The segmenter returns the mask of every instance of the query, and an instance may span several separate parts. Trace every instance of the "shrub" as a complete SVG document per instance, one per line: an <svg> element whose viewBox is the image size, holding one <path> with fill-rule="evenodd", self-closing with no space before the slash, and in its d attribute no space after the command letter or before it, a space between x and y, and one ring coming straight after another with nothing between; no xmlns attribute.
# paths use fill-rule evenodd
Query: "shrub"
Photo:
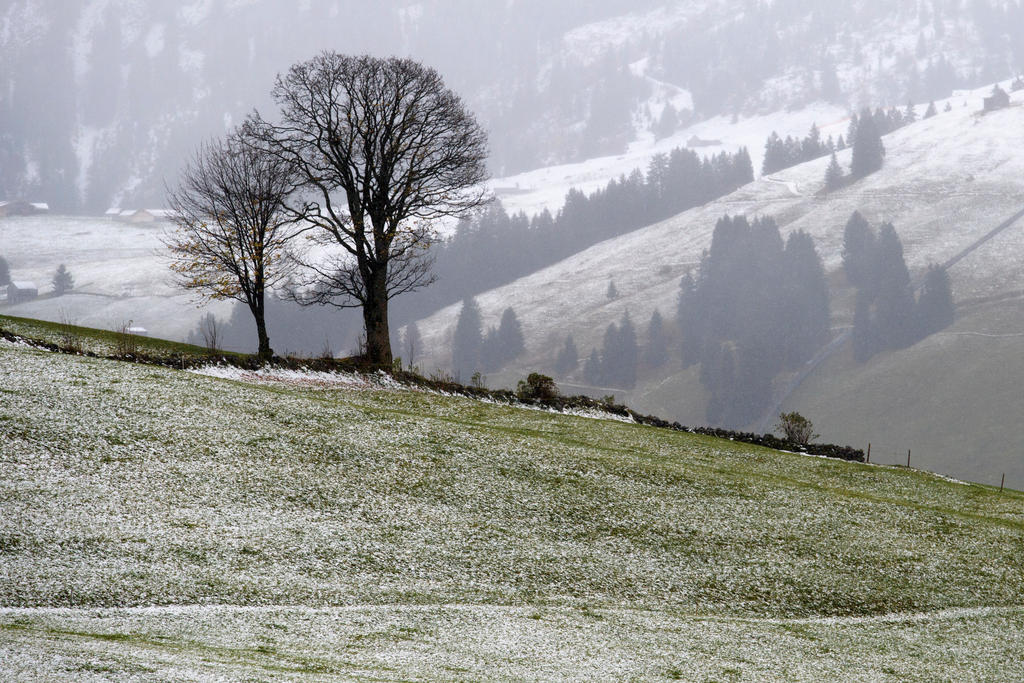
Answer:
<svg viewBox="0 0 1024 683"><path fill-rule="evenodd" d="M557 386L551 377L537 373L530 373L525 381L519 381L517 389L517 396L522 399L531 399L550 400L556 398L559 394Z"/></svg>
<svg viewBox="0 0 1024 683"><path fill-rule="evenodd" d="M806 446L814 439L821 436L813 432L813 425L811 421L801 415L797 412L781 413L776 429L782 431L786 440L793 443Z"/></svg>

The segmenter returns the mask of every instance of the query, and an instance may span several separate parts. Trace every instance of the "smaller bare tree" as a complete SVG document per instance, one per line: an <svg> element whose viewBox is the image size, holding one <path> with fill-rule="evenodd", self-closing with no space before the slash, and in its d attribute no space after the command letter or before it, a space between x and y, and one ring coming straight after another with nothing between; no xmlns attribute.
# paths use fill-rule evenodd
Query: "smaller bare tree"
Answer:
<svg viewBox="0 0 1024 683"><path fill-rule="evenodd" d="M176 228L165 235L164 242L172 256L171 269L176 273L179 286L200 293L203 298L236 300L246 305L254 317L257 329L259 357L267 360L272 356L265 316L265 298L268 291L284 283L292 270L291 241L300 231L284 211L284 200L294 188L292 167L244 140L241 133L233 133L224 140L208 142L199 148L182 174L177 187L168 191L168 201Z"/></svg>
<svg viewBox="0 0 1024 683"><path fill-rule="evenodd" d="M218 322L215 315L211 313L207 313L200 319L200 329L206 348L211 351L215 351L219 349L220 341L220 331L218 326Z"/></svg>

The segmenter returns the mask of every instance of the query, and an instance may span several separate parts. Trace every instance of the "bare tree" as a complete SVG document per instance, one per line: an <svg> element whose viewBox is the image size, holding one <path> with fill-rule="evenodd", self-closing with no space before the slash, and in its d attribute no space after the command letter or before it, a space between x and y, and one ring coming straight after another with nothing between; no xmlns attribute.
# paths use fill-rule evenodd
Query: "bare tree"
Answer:
<svg viewBox="0 0 1024 683"><path fill-rule="evenodd" d="M294 188L294 175L287 164L243 139L242 134L234 133L224 140L208 142L199 148L182 174L178 186L167 191L175 228L163 238L172 255L171 269L177 273L179 285L211 299L233 299L247 305L256 322L259 355L266 360L272 356L265 318L265 299L267 291L283 283L292 271L289 243L299 230L284 206L284 199Z"/></svg>
<svg viewBox="0 0 1024 683"><path fill-rule="evenodd" d="M294 216L312 226L320 243L337 247L330 257L307 263L309 276L301 302L362 308L366 335L366 357L371 363L390 366L392 359L388 318L389 299L433 282L429 248L436 238L434 222L445 217L461 216L486 201L486 135L457 95L445 87L437 71L409 59L355 57L326 52L296 65L279 78L271 94L282 110L280 122L272 125L256 116L249 123L273 154L298 171L304 190L288 207Z"/></svg>

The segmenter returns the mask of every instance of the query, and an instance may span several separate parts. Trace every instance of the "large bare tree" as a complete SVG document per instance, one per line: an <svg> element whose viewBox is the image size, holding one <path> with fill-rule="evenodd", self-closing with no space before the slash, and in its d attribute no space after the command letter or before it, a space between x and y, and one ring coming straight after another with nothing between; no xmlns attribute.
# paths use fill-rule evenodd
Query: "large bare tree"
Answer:
<svg viewBox="0 0 1024 683"><path fill-rule="evenodd" d="M388 366L392 360L388 318L389 299L433 282L428 249L436 238L435 224L439 219L461 216L486 201L487 136L458 96L445 86L437 71L409 59L346 56L326 51L308 61L296 64L278 80L271 94L280 108L280 121L270 124L256 115L249 124L273 154L298 171L304 188L288 206L294 216L313 228L320 241L335 248L331 257L310 260L304 302L363 308L367 361Z"/></svg>
<svg viewBox="0 0 1024 683"><path fill-rule="evenodd" d="M293 168L244 138L243 133L233 133L225 139L208 142L200 146L182 173L177 186L169 189L167 195L175 227L163 237L172 257L171 269L177 274L178 285L212 299L232 299L246 304L255 319L260 357L267 360L272 356L265 316L265 298L268 290L282 284L293 270L290 243L300 230L284 207L284 200L295 188Z"/></svg>

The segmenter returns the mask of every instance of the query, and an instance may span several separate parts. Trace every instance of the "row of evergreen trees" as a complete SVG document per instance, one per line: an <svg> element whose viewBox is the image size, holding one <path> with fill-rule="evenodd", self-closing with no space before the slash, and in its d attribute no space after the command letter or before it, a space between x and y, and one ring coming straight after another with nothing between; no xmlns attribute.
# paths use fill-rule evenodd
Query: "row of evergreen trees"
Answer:
<svg viewBox="0 0 1024 683"><path fill-rule="evenodd" d="M521 212L511 216L497 202L472 220L461 222L454 235L437 249L435 270L439 280L431 287L393 303L397 320L406 320L421 317L450 304L511 281L554 263L603 240L623 234L716 199L753 180L753 167L747 150L701 158L693 150L678 148L669 153L658 155L652 159L646 173L636 170L628 176L613 179L604 187L589 195L575 188L567 193L564 205L555 217L547 210L531 219Z"/></svg>
<svg viewBox="0 0 1024 683"><path fill-rule="evenodd" d="M783 140L774 130L766 140L764 158L762 168L762 175L768 175L805 162L813 160L834 152L846 149L847 143L842 135L835 141L831 136L823 142L819 128L814 124L805 138L799 139L788 136Z"/></svg>
<svg viewBox="0 0 1024 683"><path fill-rule="evenodd" d="M678 321L683 336L682 353L684 365L701 364L701 381L711 394L706 416L710 423L739 427L756 419L771 401L772 381L780 371L798 368L827 340L830 326L829 291L822 264L811 236L801 231L793 232L784 243L775 220L767 216L750 222L745 218L724 216L715 227L711 248L702 261L696 278L683 278L678 307Z"/></svg>
<svg viewBox="0 0 1024 683"><path fill-rule="evenodd" d="M851 171L854 178L864 177L881 167L886 152L880 137L918 120L915 106L909 102L904 109L892 108L886 109L876 108L873 112L867 107L858 114L852 114L846 136L841 135L834 141L831 136L826 140L822 141L820 130L814 124L806 137L799 140L788 135L784 140L774 131L765 143L765 153L762 170L765 176L796 165L832 154L834 167L839 168L834 153L846 149L848 145L853 147L854 162ZM826 182L831 189L837 186L842 175L831 170ZM930 118L938 113L934 103L930 101L923 118Z"/></svg>
<svg viewBox="0 0 1024 683"><path fill-rule="evenodd" d="M465 381L478 373L495 371L521 355L525 349L524 339L521 326L515 313L511 307L506 308L497 327L493 326L484 331L479 306L474 298L468 296L463 303L452 337L452 370L457 381Z"/></svg>
<svg viewBox="0 0 1024 683"><path fill-rule="evenodd" d="M847 280L857 291L852 339L855 358L862 362L881 351L905 348L953 323L955 309L950 280L945 270L933 264L926 273L919 298L915 299L914 289L904 257L902 243L892 223L883 223L876 235L867 220L858 212L854 212L844 229L843 264Z"/></svg>
<svg viewBox="0 0 1024 683"><path fill-rule="evenodd" d="M762 218L749 222L745 217L725 217L717 223L710 250L705 254L696 276L683 277L677 308L677 326L668 326L658 310L651 315L643 345L638 343L635 328L628 313L607 328L600 348L593 348L583 363L582 377L588 384L608 388L631 389L635 384L638 370L660 368L675 355L686 367L699 363L701 380L711 395L706 419L711 423L739 427L757 418L770 403L773 379L781 371L800 367L827 340L830 326L829 291L823 267L811 236L799 230L783 241L774 219ZM574 339L569 336L555 358L554 374L563 378L579 370L579 355Z"/></svg>

